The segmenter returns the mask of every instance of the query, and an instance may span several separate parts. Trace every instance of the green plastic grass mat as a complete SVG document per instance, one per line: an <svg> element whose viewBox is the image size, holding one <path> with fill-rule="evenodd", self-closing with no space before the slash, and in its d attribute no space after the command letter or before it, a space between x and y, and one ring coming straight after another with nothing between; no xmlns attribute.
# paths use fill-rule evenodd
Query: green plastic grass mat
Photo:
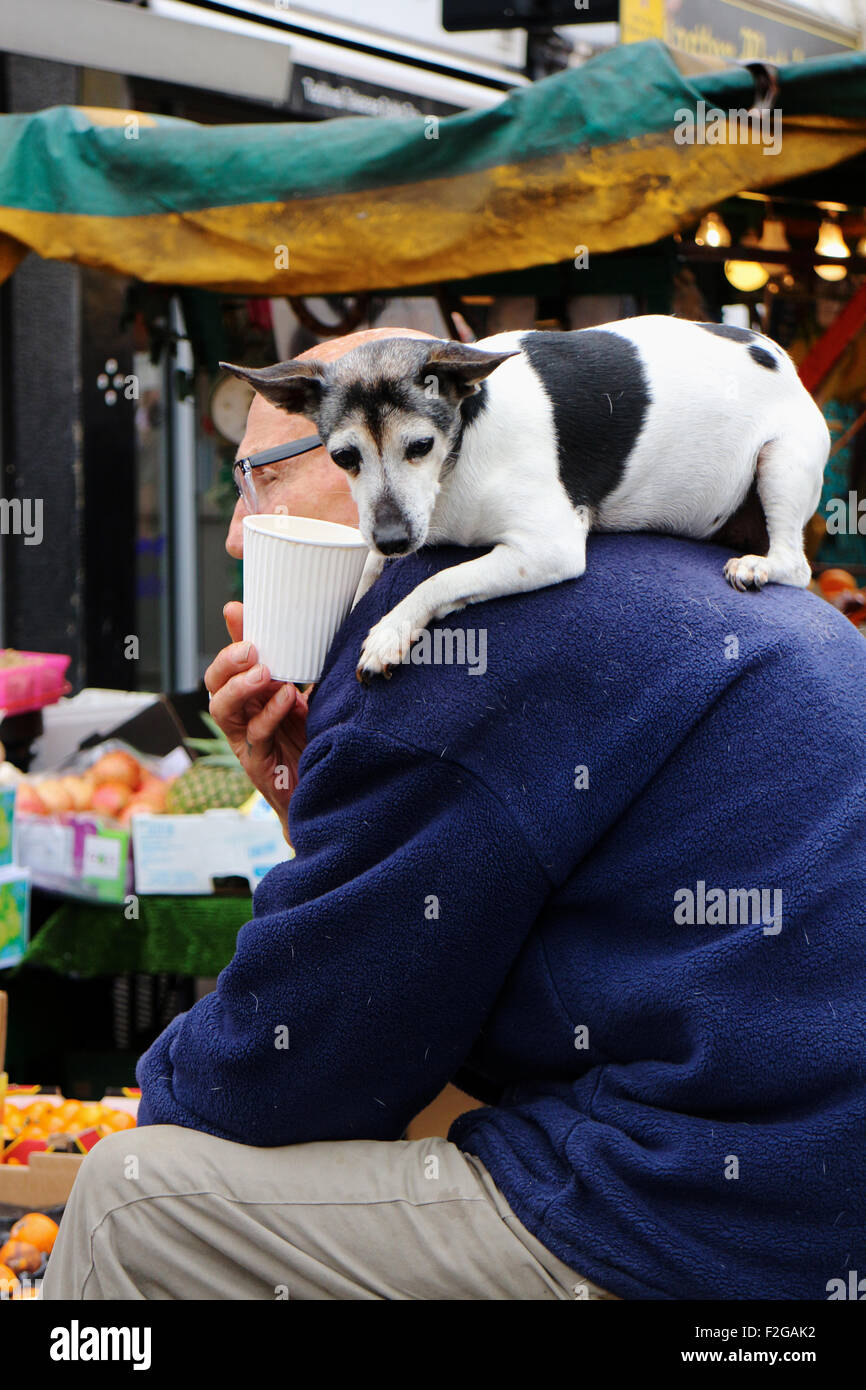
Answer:
<svg viewBox="0 0 866 1390"><path fill-rule="evenodd" d="M138 918L126 919L124 906L65 900L36 933L26 952L23 964L33 964L65 974L87 977L131 973L172 973L193 976L218 974L234 955L237 932L252 917L252 902L249 896L215 896L197 897L138 897Z"/></svg>

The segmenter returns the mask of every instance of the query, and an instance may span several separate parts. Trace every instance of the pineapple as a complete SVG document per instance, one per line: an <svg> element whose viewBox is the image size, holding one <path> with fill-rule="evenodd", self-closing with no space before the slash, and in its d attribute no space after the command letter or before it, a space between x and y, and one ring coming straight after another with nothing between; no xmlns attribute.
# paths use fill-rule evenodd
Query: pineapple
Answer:
<svg viewBox="0 0 866 1390"><path fill-rule="evenodd" d="M169 814L193 814L216 808L237 808L251 796L251 784L222 731L210 715L203 712L202 717L214 734L214 738L204 739L189 738L185 741L188 746L198 751L201 755L188 770L176 778L169 788L166 797L165 811Z"/></svg>

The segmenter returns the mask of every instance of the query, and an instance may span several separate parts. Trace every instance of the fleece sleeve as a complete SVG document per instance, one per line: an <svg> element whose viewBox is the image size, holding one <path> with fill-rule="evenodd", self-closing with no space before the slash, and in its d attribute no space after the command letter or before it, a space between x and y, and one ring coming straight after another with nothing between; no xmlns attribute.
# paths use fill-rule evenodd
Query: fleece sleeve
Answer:
<svg viewBox="0 0 866 1390"><path fill-rule="evenodd" d="M340 727L319 736L306 750L290 814L296 858L270 872L255 894L255 916L239 933L235 957L219 977L217 988L169 1026L138 1063L142 1123L172 1123L258 1146L351 1138L394 1139L454 1074L473 1044L551 886L510 814L482 783L456 764L370 731Z"/></svg>

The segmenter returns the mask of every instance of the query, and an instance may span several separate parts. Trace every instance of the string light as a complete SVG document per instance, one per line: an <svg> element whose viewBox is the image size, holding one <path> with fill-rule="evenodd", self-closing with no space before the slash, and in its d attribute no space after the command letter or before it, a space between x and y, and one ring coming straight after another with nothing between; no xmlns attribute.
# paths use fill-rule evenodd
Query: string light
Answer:
<svg viewBox="0 0 866 1390"><path fill-rule="evenodd" d="M764 265L757 261L748 261L726 260L724 264L724 273L729 282L737 289L744 293L753 293L763 288L769 279L770 273ZM749 231L741 239L741 245L758 247L760 244L754 231Z"/></svg>
<svg viewBox="0 0 866 1390"><path fill-rule="evenodd" d="M701 221L695 235L695 241L698 246L721 247L731 246L731 234L718 212L713 211L706 214Z"/></svg>
<svg viewBox="0 0 866 1390"><path fill-rule="evenodd" d="M762 250L778 252L785 252L790 250L790 244L787 238L783 221L777 218L767 217L764 222L762 235L758 244ZM762 262L763 268L771 275L782 274L787 268L785 263Z"/></svg>
<svg viewBox="0 0 866 1390"><path fill-rule="evenodd" d="M841 229L833 217L824 219L821 223L815 248L816 254L843 259L850 257L851 252L844 240ZM847 268L843 265L815 265L815 272L827 282L836 282L844 279L847 274Z"/></svg>

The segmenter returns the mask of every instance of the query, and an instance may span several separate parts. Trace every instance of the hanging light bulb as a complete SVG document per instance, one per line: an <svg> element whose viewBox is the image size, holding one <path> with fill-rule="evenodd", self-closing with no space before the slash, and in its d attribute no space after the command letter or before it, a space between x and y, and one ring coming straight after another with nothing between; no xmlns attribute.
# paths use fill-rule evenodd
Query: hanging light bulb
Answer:
<svg viewBox="0 0 866 1390"><path fill-rule="evenodd" d="M787 238L783 221L772 217L768 217L764 220L762 235L758 244L762 250L773 251L790 251L790 245ZM785 263L778 263L762 262L763 268L771 275L777 275L783 273L787 268Z"/></svg>
<svg viewBox="0 0 866 1390"><path fill-rule="evenodd" d="M844 240L841 229L833 218L825 218L821 223L815 248L816 254L844 259L850 257L850 250ZM816 265L815 272L827 282L841 281L847 275L847 268L843 265Z"/></svg>
<svg viewBox="0 0 866 1390"><path fill-rule="evenodd" d="M725 260L724 269L726 277L734 287L744 293L752 293L762 289L769 279L769 272L762 263L755 261L747 261ZM742 246L759 246L758 239L754 231L748 231L741 240Z"/></svg>
<svg viewBox="0 0 866 1390"><path fill-rule="evenodd" d="M858 240L855 250L855 254L859 257L866 257L866 234Z"/></svg>
<svg viewBox="0 0 866 1390"><path fill-rule="evenodd" d="M731 245L731 235L721 216L714 210L704 215L695 234L695 241L698 246L725 247Z"/></svg>

